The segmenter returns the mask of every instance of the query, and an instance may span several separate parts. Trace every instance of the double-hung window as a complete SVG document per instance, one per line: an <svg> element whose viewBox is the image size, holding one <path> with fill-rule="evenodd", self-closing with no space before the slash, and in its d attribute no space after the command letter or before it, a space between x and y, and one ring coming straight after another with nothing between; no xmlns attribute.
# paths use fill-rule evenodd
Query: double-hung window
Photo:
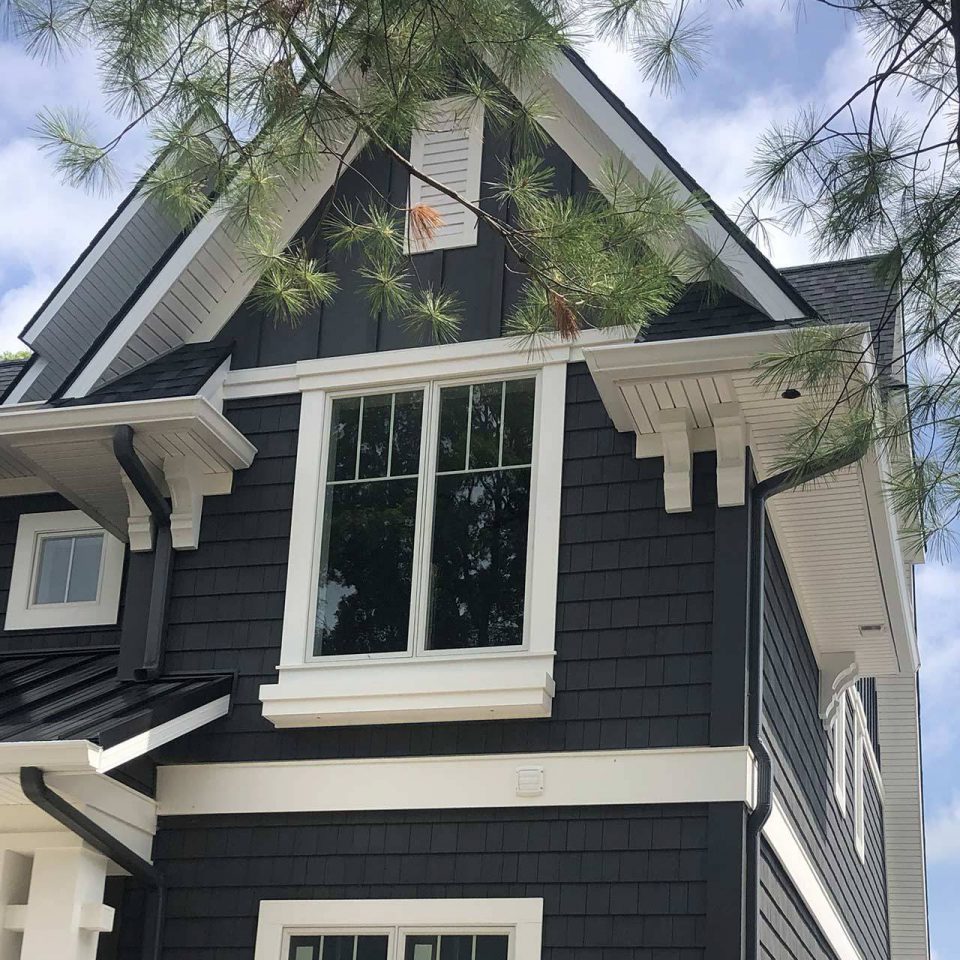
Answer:
<svg viewBox="0 0 960 960"><path fill-rule="evenodd" d="M551 674L554 640L565 364L526 359L514 348L516 360L495 372L459 374L423 363L423 377L414 379L416 364L400 385L304 391L279 684L261 688L265 715L279 725L384 722L548 715L553 689Z"/></svg>

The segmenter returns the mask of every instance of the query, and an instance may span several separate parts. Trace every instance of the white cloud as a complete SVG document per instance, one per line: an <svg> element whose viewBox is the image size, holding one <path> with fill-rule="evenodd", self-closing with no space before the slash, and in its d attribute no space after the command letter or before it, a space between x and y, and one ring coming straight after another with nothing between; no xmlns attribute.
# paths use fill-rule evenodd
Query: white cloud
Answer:
<svg viewBox="0 0 960 960"><path fill-rule="evenodd" d="M928 861L932 863L956 862L960 860L960 796L955 795L949 803L938 810L933 816L926 819L926 847Z"/></svg>

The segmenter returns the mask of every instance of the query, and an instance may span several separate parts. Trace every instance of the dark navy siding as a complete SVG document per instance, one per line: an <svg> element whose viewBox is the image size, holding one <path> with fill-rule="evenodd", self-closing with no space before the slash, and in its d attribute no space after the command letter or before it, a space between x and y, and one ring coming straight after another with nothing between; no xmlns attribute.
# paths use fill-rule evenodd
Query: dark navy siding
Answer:
<svg viewBox="0 0 960 960"><path fill-rule="evenodd" d="M584 364L577 364L569 372L563 479L555 696L552 719L276 730L261 715L258 686L274 681L279 653L298 423L298 396L228 403L227 414L260 450L251 468L236 475L233 494L205 500L200 548L177 555L168 633L167 668L173 670L238 670L239 678L232 716L163 749L164 762L472 753L688 746L709 744L715 497L713 454L696 457L695 509L689 514L667 514L663 508L661 461L634 459L632 436L618 434L610 423Z"/></svg>
<svg viewBox="0 0 960 960"><path fill-rule="evenodd" d="M6 631L2 629L7 604L20 514L25 514L76 509L60 495L51 493L25 496L0 498L0 648L6 651L28 650L33 651L58 648L113 646L119 644L119 626L108 626ZM123 594L118 619L122 618Z"/></svg>
<svg viewBox="0 0 960 960"><path fill-rule="evenodd" d="M162 960L251 960L260 899L327 899L543 897L544 903L543 958L552 960L702 960L705 945L707 808L703 805L325 814L175 818L161 820L154 855L169 888ZM138 958L138 914L124 908L120 957ZM137 905L131 889L130 908Z"/></svg>
<svg viewBox="0 0 960 960"><path fill-rule="evenodd" d="M867 960L885 960L889 955L881 804L869 770L865 771L867 790L866 819L866 860L862 864L854 848L852 714L848 716L847 783L847 808L845 817L840 811L833 793L829 739L818 713L818 668L802 622L773 533L767 540L766 591L765 731L773 752L775 793L781 799Z"/></svg>
<svg viewBox="0 0 960 960"><path fill-rule="evenodd" d="M835 954L766 841L762 841L759 876L760 890L759 900L760 914L760 956L776 960L835 960Z"/></svg>

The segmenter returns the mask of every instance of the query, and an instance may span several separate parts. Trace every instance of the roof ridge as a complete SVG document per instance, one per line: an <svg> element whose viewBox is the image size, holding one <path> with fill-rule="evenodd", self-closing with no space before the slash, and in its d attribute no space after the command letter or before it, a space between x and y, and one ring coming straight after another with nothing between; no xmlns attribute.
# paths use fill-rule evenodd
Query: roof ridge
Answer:
<svg viewBox="0 0 960 960"><path fill-rule="evenodd" d="M782 272L786 273L792 271L811 270L819 268L860 263L882 259L883 254L870 254L856 257L844 258L837 258L832 260L816 261L777 268Z"/></svg>

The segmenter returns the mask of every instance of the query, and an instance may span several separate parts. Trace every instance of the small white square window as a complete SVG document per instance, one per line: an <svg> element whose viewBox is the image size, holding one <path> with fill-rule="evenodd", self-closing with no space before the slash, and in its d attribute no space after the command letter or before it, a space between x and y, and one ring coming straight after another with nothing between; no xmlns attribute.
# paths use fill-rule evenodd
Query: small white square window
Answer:
<svg viewBox="0 0 960 960"><path fill-rule="evenodd" d="M117 620L125 544L104 530L81 511L58 511L49 513L25 514L20 517L4 629L14 630L115 624Z"/></svg>

